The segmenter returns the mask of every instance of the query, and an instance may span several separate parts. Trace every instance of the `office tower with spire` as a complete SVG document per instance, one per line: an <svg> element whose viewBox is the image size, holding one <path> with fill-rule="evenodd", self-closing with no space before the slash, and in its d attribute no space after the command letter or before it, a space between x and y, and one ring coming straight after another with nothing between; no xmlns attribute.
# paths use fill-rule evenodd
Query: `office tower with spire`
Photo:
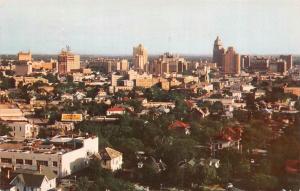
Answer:
<svg viewBox="0 0 300 191"><path fill-rule="evenodd" d="M137 45L139 46L133 48L133 64L136 70L141 71L148 71L148 55L147 51L142 44Z"/></svg>
<svg viewBox="0 0 300 191"><path fill-rule="evenodd" d="M222 61L222 56L225 52L225 48L224 50L223 45L221 39L219 37L218 35L215 41L214 40L213 56L213 62L218 64L216 65L219 67L221 67Z"/></svg>

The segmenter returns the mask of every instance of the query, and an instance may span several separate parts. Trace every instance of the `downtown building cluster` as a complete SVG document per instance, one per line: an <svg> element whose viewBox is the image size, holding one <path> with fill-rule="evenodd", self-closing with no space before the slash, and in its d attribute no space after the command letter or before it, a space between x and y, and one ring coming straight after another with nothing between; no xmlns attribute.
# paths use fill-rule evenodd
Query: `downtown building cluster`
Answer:
<svg viewBox="0 0 300 191"><path fill-rule="evenodd" d="M178 103L167 96L167 94L178 93L188 95L182 100L187 108L190 119L204 119L211 116L226 120L233 119L236 112L245 112L250 115L247 106L249 97L253 98L258 109L266 119L272 121L269 125L280 126L285 123L294 123L298 112L296 108L296 101L292 99L281 100L273 103L264 102L265 97L270 96L268 91L254 84L252 81L274 83L279 79L290 78L294 80L300 80L300 67L294 66L293 55L285 55L265 57L249 55L241 55L232 47L224 48L221 40L218 36L213 45L212 58L208 57L192 59L168 52L158 56L150 56L146 48L141 44L133 47L132 56L122 57L92 57L81 56L72 52L69 47L62 50L56 57L49 59L35 59L31 52L19 52L15 58L0 59L1 78L0 105L0 123L9 129L6 135L0 136L0 154L1 180L7 184L1 184L5 191L37 189L43 190L63 189L62 180L68 176L73 177L75 173L87 168L94 159L101 160L101 167L113 172L122 171L123 159L123 153L112 148L99 146L99 142L105 141L95 135L82 132L76 127L80 122L111 123L118 123L123 116L130 115L141 117L149 115L154 111L154 118L174 111ZM216 157L218 152L228 149L232 149L242 152L242 142L243 126L238 124L223 129L202 147L209 148L210 157L200 159L199 165L207 164L217 169L223 162ZM145 164L155 166L158 174L168 168L162 159L156 158L145 151L135 152L137 163L134 168L142 169ZM192 128L193 124L186 120L179 118L168 123L166 130L186 136L193 134ZM282 93L294 97L300 98L300 86L285 84L279 88ZM40 176L42 181L48 182L37 185L29 185L19 177L34 176ZM165 98L156 100L148 98L146 93L157 91L167 92ZM273 128L272 135L274 139L280 136L282 129ZM128 103L135 101L141 104L138 109ZM279 114L281 121L274 121L272 117ZM75 109L78 104L86 107ZM95 107L103 107L100 112Z"/></svg>

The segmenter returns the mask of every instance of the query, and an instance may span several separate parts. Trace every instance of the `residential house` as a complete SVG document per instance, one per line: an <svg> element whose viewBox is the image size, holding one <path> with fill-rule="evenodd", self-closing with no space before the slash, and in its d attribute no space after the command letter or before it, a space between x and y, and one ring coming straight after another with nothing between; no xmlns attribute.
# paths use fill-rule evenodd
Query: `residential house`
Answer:
<svg viewBox="0 0 300 191"><path fill-rule="evenodd" d="M123 160L123 154L120 152L108 147L106 147L106 148L101 151L100 150L100 154L101 164L102 168L107 169L113 171L120 170L122 168Z"/></svg>
<svg viewBox="0 0 300 191"><path fill-rule="evenodd" d="M228 148L234 148L239 150L241 147L241 143L242 129L240 128L236 128L228 127L223 130L215 137L211 146L212 146L212 151L215 152L219 150L225 149Z"/></svg>
<svg viewBox="0 0 300 191"><path fill-rule="evenodd" d="M123 107L119 107L115 106L115 107L110 108L106 111L106 115L108 116L117 115L124 115L126 113L126 109Z"/></svg>
<svg viewBox="0 0 300 191"><path fill-rule="evenodd" d="M48 191L52 190L56 188L56 179L57 177L53 171L52 171L48 168L44 166L41 166L39 171L35 171L29 170L19 169L13 172L13 177L11 181L10 180L10 185L14 186L16 191Z"/></svg>

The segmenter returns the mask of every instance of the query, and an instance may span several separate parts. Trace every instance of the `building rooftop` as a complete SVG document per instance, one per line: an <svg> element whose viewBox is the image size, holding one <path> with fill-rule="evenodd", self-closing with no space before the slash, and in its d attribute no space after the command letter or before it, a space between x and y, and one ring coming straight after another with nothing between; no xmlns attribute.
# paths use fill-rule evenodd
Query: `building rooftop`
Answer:
<svg viewBox="0 0 300 191"><path fill-rule="evenodd" d="M3 152L30 153L34 153L53 154L63 154L80 148L83 147L83 143L84 139L91 138L95 137L93 136L80 136L76 135L76 136L72 135L74 136L60 136L54 137L51 139L36 139L26 140L21 142L17 141L13 141L11 138L7 137L0 137L0 151Z"/></svg>

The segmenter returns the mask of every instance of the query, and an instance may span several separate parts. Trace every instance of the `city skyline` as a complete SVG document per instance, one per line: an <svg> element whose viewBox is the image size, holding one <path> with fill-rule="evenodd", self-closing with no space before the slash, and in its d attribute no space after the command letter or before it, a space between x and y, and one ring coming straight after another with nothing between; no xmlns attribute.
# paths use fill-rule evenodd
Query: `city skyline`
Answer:
<svg viewBox="0 0 300 191"><path fill-rule="evenodd" d="M212 55L213 42L218 35L226 46L233 46L241 54L300 54L299 42L300 36L300 29L297 25L297 19L300 15L298 11L300 3L293 0L286 1L228 0L221 4L216 1L201 0L201 1L190 0L183 2L176 2L169 0L163 2L153 1L136 1L124 2L117 0L110 2L90 0L86 1L78 0L61 2L57 0L49 1L30 0L22 2L14 0L0 0L0 54L14 54L21 50L30 50L34 54L58 54L61 49L67 45L71 46L73 51L79 54L128 55L132 54L132 47L141 42L148 50L150 56L169 52L187 55Z"/></svg>

